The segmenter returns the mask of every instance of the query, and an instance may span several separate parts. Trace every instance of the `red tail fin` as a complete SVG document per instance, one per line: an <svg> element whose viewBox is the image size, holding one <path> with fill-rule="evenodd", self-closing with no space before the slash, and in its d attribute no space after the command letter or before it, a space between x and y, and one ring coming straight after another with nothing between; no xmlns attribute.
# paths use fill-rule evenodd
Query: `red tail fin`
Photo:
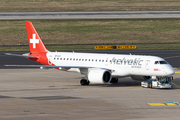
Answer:
<svg viewBox="0 0 180 120"><path fill-rule="evenodd" d="M37 32L34 27L30 21L25 21L27 33L29 45L30 51L31 53L36 52L48 52L48 51L45 46Z"/></svg>

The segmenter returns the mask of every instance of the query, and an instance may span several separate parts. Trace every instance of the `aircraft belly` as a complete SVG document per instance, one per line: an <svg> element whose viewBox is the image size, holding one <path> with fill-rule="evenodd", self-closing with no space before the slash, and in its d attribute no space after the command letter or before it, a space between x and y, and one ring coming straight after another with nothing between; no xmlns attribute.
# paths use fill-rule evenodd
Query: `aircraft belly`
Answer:
<svg viewBox="0 0 180 120"><path fill-rule="evenodd" d="M77 68L72 68L67 71L69 72L76 72L80 73L80 70Z"/></svg>

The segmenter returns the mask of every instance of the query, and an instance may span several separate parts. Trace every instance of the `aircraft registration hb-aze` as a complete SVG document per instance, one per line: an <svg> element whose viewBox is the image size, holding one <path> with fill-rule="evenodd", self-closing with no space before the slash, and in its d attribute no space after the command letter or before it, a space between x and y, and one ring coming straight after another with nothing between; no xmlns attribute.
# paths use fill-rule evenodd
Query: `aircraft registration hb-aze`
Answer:
<svg viewBox="0 0 180 120"><path fill-rule="evenodd" d="M64 52L52 52L48 51L34 27L30 21L25 21L30 51L30 53L20 55L7 53L7 55L20 56L25 57L29 59L37 62L42 64L44 65L5 65L8 66L35 67L50 68L54 68L65 71L75 71L85 75L85 78L80 81L81 85L89 85L89 83L116 83L118 82L118 78L124 77L128 77L128 76L135 80L143 81L149 79L153 76L165 76L174 74L174 69L162 58L154 56L131 55L127 55L119 54L121 55L111 54L102 54L86 53Z"/></svg>

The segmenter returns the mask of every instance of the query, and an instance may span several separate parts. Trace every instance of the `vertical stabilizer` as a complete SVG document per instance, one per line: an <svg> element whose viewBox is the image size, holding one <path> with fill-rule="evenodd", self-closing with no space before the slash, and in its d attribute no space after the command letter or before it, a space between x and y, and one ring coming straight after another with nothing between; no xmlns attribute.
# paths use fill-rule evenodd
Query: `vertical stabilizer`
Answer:
<svg viewBox="0 0 180 120"><path fill-rule="evenodd" d="M40 52L48 52L48 51L45 46L37 32L34 27L30 21L25 21L26 28L27 32L28 39L30 51L32 53L34 53L37 52L35 53Z"/></svg>

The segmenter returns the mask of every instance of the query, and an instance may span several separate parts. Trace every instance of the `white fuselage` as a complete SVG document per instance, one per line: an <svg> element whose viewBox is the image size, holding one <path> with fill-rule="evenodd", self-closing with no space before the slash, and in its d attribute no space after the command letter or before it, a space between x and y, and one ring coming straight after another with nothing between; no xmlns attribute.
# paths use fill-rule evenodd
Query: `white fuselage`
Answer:
<svg viewBox="0 0 180 120"><path fill-rule="evenodd" d="M174 69L163 59L159 57L153 56L132 55L128 55L104 54L84 53L83 53L65 52L48 52L47 55L48 61L50 61L52 65L59 66L66 66L59 69L66 70L74 70L74 68L78 68L75 70L83 74L87 74L87 72L91 69L105 69L112 70L112 77L121 77L134 75L149 76L163 76L170 75L174 74Z"/></svg>

